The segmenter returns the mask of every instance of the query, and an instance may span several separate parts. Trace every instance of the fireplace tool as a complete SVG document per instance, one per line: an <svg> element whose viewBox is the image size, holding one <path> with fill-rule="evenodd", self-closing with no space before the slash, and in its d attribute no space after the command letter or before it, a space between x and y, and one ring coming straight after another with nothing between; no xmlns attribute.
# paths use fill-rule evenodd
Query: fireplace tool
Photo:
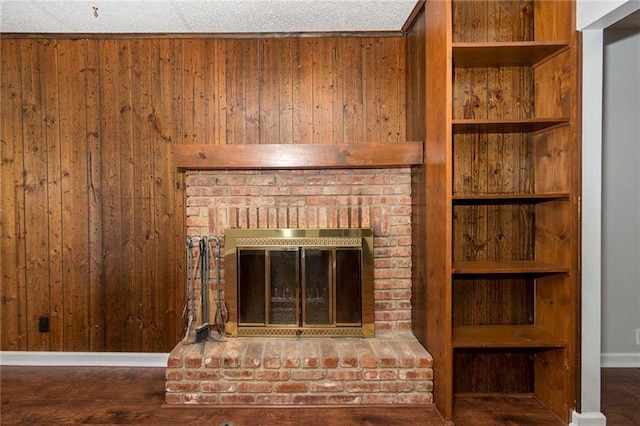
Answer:
<svg viewBox="0 0 640 426"><path fill-rule="evenodd" d="M185 335L183 340L187 344L189 339L189 334L192 328L195 318L195 291L194 280L195 276L194 257L193 253L194 249L194 238L187 237L185 250L186 254L185 283L185 303L183 311L183 318L185 318Z"/></svg>
<svg viewBox="0 0 640 426"><path fill-rule="evenodd" d="M209 244L215 244L215 250L211 250L209 245L209 253L214 252L214 261L216 270L215 289L215 312L214 321L210 328L215 331L217 335L211 337L215 340L222 340L225 334L225 325L228 320L228 310L225 301L222 296L220 269L220 263L221 241L220 237L216 236L209 239Z"/></svg>
<svg viewBox="0 0 640 426"><path fill-rule="evenodd" d="M209 273L210 269L209 260L209 250L208 239L205 237L200 239L199 243L200 255L201 301L201 308L202 312L201 319L201 325L196 328L196 344L205 340L209 337L210 326L209 321L210 317L209 308L209 292L210 288L209 284Z"/></svg>
<svg viewBox="0 0 640 426"><path fill-rule="evenodd" d="M191 237L187 239L186 254L186 302L183 314L186 318L184 343L198 343L209 339L219 341L223 340L225 332L225 325L228 319L228 311L225 302L222 297L220 271L220 237ZM199 273L201 282L200 303L201 315L196 316L196 299L195 282ZM211 263L212 255L216 266L215 297L212 293ZM191 341L190 334L198 318L201 325L195 327L195 341ZM211 324L211 307L215 303L215 316ZM193 256L197 241L197 256ZM216 331L215 335L211 336L211 331ZM215 250L210 246L215 244ZM188 316L185 315L188 308Z"/></svg>

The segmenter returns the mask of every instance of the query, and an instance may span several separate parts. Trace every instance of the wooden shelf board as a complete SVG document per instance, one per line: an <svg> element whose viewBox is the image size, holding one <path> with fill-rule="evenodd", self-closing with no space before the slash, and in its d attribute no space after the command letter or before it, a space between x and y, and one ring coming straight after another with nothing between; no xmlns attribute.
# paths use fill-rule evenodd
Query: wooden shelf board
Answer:
<svg viewBox="0 0 640 426"><path fill-rule="evenodd" d="M453 348L558 348L567 346L566 342L553 336L549 333L534 325L466 325L462 326L454 326L453 331Z"/></svg>
<svg viewBox="0 0 640 426"><path fill-rule="evenodd" d="M184 169L305 169L328 168L368 168L399 167L423 164L423 142L391 142L387 143L338 144L266 144L222 145L185 144L174 146L174 166Z"/></svg>
<svg viewBox="0 0 640 426"><path fill-rule="evenodd" d="M494 120L482 119L484 120L468 119L456 119L452 120L453 132L458 134L473 133L521 133L536 132L546 130L550 130L557 127L568 125L570 121L566 118L546 118L544 119L516 119Z"/></svg>
<svg viewBox="0 0 640 426"><path fill-rule="evenodd" d="M528 42L466 43L456 43L452 44L453 58L454 67L483 67L532 66L554 55L569 46L569 42L540 42L530 41Z"/></svg>
<svg viewBox="0 0 640 426"><path fill-rule="evenodd" d="M569 272L569 268L533 260L527 260L523 261L463 261L453 262L452 273L455 274L544 274L565 273Z"/></svg>
<svg viewBox="0 0 640 426"><path fill-rule="evenodd" d="M517 194L454 194L453 197L454 204L516 204L514 203L530 204L561 200L568 200L571 194L567 193L537 193L533 194L519 193Z"/></svg>

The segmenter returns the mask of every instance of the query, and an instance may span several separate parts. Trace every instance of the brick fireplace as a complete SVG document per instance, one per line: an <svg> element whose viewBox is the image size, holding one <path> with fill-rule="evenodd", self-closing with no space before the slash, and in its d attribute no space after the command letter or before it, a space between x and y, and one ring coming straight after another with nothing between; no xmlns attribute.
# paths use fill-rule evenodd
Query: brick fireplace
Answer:
<svg viewBox="0 0 640 426"><path fill-rule="evenodd" d="M197 344L178 344L170 355L167 372L166 399L167 404L216 404L221 405L270 404L296 405L351 404L428 404L432 402L432 358L411 334L411 177L409 167L373 168L275 170L202 170L186 172L187 236L224 236L226 229L317 228L372 228L374 236L374 283L373 287L375 338L323 338L228 337L223 343L210 341ZM229 284L224 282L224 263L220 262L223 288Z"/></svg>

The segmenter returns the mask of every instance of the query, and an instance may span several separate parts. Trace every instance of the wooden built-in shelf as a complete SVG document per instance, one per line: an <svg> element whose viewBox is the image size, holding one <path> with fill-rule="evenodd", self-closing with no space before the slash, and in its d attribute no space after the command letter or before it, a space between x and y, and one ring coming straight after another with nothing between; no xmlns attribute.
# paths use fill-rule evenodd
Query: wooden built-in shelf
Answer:
<svg viewBox="0 0 640 426"><path fill-rule="evenodd" d="M175 145L173 154L175 167L183 169L311 169L334 168L369 168L400 167L423 164L423 142L390 142L386 143L337 144L251 144L201 145L191 144Z"/></svg>
<svg viewBox="0 0 640 426"><path fill-rule="evenodd" d="M452 269L452 273L457 275L470 274L476 275L481 274L548 274L565 273L569 272L569 268L534 260L524 260L520 261L459 261L453 262Z"/></svg>
<svg viewBox="0 0 640 426"><path fill-rule="evenodd" d="M544 60L569 47L569 42L543 42L527 41L525 42L517 42L453 43L452 47L453 53L453 60L454 66L459 67L532 66Z"/></svg>
<svg viewBox="0 0 640 426"><path fill-rule="evenodd" d="M531 204L542 203L552 201L569 200L570 196L568 193L541 193L529 194L525 193L511 194L453 194L453 203L457 205L474 204Z"/></svg>
<svg viewBox="0 0 640 426"><path fill-rule="evenodd" d="M539 118L533 119L500 119L496 120L490 119L452 119L453 133L457 134L476 133L525 133L542 131L564 126L569 124L569 118L547 118L543 119Z"/></svg>
<svg viewBox="0 0 640 426"><path fill-rule="evenodd" d="M534 325L458 325L453 327L453 348L559 348L564 347L568 344L561 339L559 339L548 332Z"/></svg>

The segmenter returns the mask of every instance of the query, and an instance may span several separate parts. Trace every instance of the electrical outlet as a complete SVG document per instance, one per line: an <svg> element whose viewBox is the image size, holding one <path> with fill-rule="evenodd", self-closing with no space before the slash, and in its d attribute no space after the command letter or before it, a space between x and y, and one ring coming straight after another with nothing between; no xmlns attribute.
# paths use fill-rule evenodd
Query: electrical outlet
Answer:
<svg viewBox="0 0 640 426"><path fill-rule="evenodd" d="M636 329L636 341L638 346L640 346L640 329Z"/></svg>
<svg viewBox="0 0 640 426"><path fill-rule="evenodd" d="M38 328L39 332L44 333L48 333L49 331L49 317L47 316L42 316L38 318Z"/></svg>

